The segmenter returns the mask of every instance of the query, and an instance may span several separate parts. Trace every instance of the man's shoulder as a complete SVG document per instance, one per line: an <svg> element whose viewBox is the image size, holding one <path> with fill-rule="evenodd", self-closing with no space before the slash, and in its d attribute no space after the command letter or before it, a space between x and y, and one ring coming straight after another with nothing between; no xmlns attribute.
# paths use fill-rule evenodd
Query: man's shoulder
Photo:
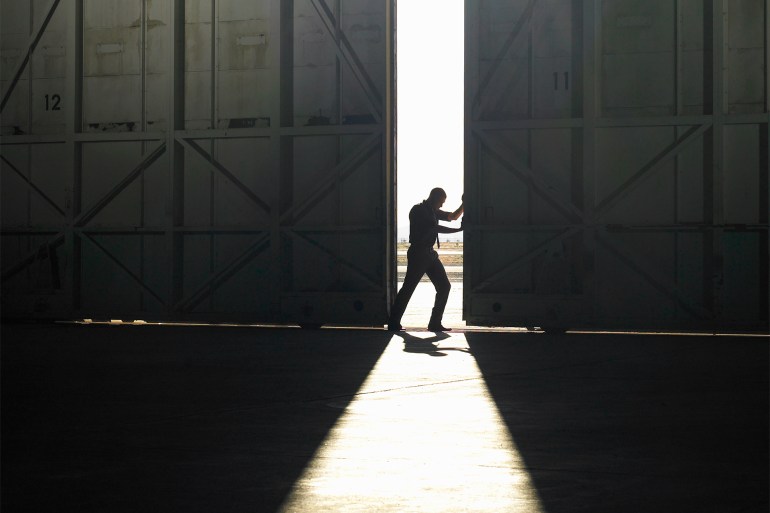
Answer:
<svg viewBox="0 0 770 513"><path fill-rule="evenodd" d="M421 213L427 212L426 208L424 207L426 206L425 202L423 202L417 204L412 207L410 211L410 215L414 213L423 214Z"/></svg>

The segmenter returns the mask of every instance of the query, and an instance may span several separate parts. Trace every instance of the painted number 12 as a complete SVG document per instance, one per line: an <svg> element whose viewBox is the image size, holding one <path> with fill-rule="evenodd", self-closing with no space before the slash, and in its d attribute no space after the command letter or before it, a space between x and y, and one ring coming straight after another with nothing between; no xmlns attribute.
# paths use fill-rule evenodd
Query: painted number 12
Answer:
<svg viewBox="0 0 770 513"><path fill-rule="evenodd" d="M46 94L45 97L45 110L48 111L52 110L55 111L61 110L60 104L61 98L59 94L50 95Z"/></svg>

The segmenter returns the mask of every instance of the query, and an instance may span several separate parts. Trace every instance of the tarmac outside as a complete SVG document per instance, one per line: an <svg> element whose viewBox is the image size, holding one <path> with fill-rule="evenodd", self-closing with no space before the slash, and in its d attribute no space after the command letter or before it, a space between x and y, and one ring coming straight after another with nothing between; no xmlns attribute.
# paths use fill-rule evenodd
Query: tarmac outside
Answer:
<svg viewBox="0 0 770 513"><path fill-rule="evenodd" d="M436 249L445 268L452 287L449 296L442 323L445 327L456 328L465 328L466 324L462 317L463 291L463 242L441 242L441 247ZM402 325L408 328L425 328L429 321L435 296L435 290L429 279L425 275L418 285L410 301L402 320ZM398 289L402 288L404 276L406 272L408 243L399 243L397 264L398 268Z"/></svg>

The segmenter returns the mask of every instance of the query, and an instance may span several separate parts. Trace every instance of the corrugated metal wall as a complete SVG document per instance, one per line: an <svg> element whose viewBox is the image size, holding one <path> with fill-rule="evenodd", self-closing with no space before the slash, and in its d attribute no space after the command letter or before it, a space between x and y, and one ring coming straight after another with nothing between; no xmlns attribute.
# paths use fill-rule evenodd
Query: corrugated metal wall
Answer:
<svg viewBox="0 0 770 513"><path fill-rule="evenodd" d="M466 4L466 254L464 312L469 324L529 326L768 330L768 321L768 45L768 8L765 0L468 0Z"/></svg>
<svg viewBox="0 0 770 513"><path fill-rule="evenodd" d="M5 317L94 318L369 324L383 323L395 280L393 135L393 2L386 0L36 0L29 2L2 0L2 312Z"/></svg>

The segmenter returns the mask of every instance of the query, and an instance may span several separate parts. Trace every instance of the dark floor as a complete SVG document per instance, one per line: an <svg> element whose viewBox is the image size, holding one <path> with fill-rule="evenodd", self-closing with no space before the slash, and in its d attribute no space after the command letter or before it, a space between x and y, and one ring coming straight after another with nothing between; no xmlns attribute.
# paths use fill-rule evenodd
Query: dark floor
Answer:
<svg viewBox="0 0 770 513"><path fill-rule="evenodd" d="M2 325L2 369L2 512L76 512L199 511L203 512L356 511L689 512L767 512L770 476L768 451L770 394L768 338L463 332L443 339L424 332L398 336L379 330L318 330L207 327Z"/></svg>

